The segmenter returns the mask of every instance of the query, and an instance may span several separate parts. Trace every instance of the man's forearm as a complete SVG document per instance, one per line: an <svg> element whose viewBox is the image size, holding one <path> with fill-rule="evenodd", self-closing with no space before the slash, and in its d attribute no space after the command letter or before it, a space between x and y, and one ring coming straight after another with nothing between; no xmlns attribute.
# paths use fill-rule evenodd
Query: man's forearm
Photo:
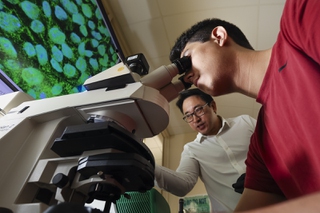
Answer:
<svg viewBox="0 0 320 213"><path fill-rule="evenodd" d="M248 211L238 212L241 213L305 213L319 213L320 211L320 192L316 193L287 201L277 204L266 207Z"/></svg>
<svg viewBox="0 0 320 213"><path fill-rule="evenodd" d="M184 196L189 192L190 192L196 183L197 181L197 177L193 177L192 175L174 171L164 167L160 166L156 166L155 171L155 185L177 196Z"/></svg>

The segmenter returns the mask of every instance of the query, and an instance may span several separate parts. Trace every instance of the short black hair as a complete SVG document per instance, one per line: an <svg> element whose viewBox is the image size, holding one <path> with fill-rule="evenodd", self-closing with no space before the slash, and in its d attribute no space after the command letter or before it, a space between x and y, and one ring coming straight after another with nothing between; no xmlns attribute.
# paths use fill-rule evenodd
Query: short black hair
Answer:
<svg viewBox="0 0 320 213"><path fill-rule="evenodd" d="M180 110L183 114L182 104L183 105L184 100L188 98L189 97L193 96L197 96L201 98L201 99L207 103L212 103L210 102L214 101L213 97L205 93L199 89L197 88L193 88L191 89L185 90L180 93L179 95L178 102L177 100L176 105Z"/></svg>
<svg viewBox="0 0 320 213"><path fill-rule="evenodd" d="M180 58L181 53L185 47L188 42L204 42L209 41L211 34L212 30L217 26L221 26L225 28L228 34L234 41L236 43L241 46L250 49L254 50L251 45L242 31L235 25L229 22L215 18L210 19L206 19L197 23L187 30L181 34L179 38L176 40L175 44L172 48L170 54L170 61L172 62L179 58Z"/></svg>

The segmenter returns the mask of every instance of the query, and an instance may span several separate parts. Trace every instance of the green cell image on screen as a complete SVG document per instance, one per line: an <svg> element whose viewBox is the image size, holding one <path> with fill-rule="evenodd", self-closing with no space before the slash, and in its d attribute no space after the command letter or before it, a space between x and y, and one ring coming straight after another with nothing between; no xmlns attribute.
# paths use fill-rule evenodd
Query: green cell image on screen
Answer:
<svg viewBox="0 0 320 213"><path fill-rule="evenodd" d="M36 99L40 99L74 93L81 92L86 89L82 86L84 81L91 76L103 71L119 62L119 58L111 37L110 32L103 19L95 0L49 0L45 1L37 0L24 1L18 0L0 0L0 69L20 87L24 91Z"/></svg>

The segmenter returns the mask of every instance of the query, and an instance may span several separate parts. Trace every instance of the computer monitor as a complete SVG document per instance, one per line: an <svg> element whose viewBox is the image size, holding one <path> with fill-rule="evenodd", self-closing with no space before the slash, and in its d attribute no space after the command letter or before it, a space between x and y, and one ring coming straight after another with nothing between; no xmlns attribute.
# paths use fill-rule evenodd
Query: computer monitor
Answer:
<svg viewBox="0 0 320 213"><path fill-rule="evenodd" d="M27 1L21 0L9 1L5 0L0 2L0 68L5 74L7 79L15 83L18 88L27 93L36 99L46 98L85 91L83 84L85 80L94 75L105 70L121 61L124 57L107 15L100 0L33 0ZM1 82L2 85L8 85L8 82Z"/></svg>
<svg viewBox="0 0 320 213"><path fill-rule="evenodd" d="M0 69L0 95L2 95L18 91L22 91L21 90L7 75Z"/></svg>

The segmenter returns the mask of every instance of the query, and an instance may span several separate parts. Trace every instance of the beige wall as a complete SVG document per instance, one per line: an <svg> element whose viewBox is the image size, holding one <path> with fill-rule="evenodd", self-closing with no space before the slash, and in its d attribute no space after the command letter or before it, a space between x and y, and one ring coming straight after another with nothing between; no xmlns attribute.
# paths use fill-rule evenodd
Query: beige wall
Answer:
<svg viewBox="0 0 320 213"><path fill-rule="evenodd" d="M163 166L174 170L178 167L180 160L182 150L185 143L192 141L195 139L197 132L192 132L194 133L180 134L181 135L168 136L162 137L163 141ZM175 213L178 212L179 202L180 197L178 197L169 193L162 191L163 196L165 197L169 204L171 209L171 213ZM196 183L196 185L193 189L187 196L196 195L200 195L206 194L206 191L203 184L199 178L197 185Z"/></svg>

